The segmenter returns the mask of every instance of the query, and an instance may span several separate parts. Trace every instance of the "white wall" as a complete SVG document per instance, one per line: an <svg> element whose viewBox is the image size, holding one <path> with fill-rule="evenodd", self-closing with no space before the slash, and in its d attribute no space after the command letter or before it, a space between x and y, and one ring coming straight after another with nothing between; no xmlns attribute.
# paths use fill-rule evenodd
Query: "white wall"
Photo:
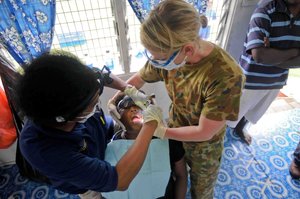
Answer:
<svg viewBox="0 0 300 199"><path fill-rule="evenodd" d="M235 5L232 5L231 16L228 17L230 21L229 21L227 25L229 25L228 32L227 41L225 47L226 51L228 52L238 61L240 55L241 55L243 48L243 44L246 36L247 30L251 15L253 12L258 2L258 0L246 1L248 0L237 0Z"/></svg>

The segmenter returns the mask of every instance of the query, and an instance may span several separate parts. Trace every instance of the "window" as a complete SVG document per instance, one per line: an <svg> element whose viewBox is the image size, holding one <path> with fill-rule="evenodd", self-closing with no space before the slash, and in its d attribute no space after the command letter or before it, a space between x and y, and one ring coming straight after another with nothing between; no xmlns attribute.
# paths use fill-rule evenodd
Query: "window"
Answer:
<svg viewBox="0 0 300 199"><path fill-rule="evenodd" d="M56 5L56 18L55 31L53 43L53 48L61 48L69 51L75 54L84 61L91 62L96 66L102 66L105 59L106 54L109 54L114 57L119 57L119 50L116 43L117 37L115 25L115 18L112 11L112 6L110 0L69 0L57 0ZM120 64L118 59L115 59L115 66L119 66Z"/></svg>
<svg viewBox="0 0 300 199"><path fill-rule="evenodd" d="M102 67L105 64L109 65L115 74L120 74L134 72L143 66L146 60L142 53L143 47L140 45L139 32L140 23L130 6L127 0L57 0L56 5L56 22L54 39L52 48L61 48L69 51L75 54L88 64L93 63L94 66ZM228 12L230 1L226 0L209 0L206 14L209 19L208 27L202 30L201 35L204 39L214 42L219 43L222 38L222 32Z"/></svg>

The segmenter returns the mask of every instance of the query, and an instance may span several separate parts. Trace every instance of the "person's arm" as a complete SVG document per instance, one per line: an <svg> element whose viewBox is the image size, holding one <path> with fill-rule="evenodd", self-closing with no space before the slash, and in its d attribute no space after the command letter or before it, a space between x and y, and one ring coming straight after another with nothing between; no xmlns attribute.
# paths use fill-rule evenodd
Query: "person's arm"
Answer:
<svg viewBox="0 0 300 199"><path fill-rule="evenodd" d="M200 116L199 122L198 126L189 126L174 128L166 128L166 132L165 133L164 138L175 139L173 140L184 141L196 142L203 141L207 141L209 140L221 130L225 125L226 120L221 121L217 121L208 119L203 116Z"/></svg>
<svg viewBox="0 0 300 199"><path fill-rule="evenodd" d="M112 117L116 120L120 119L120 116L116 109L116 102L119 97L125 93L127 95L132 98L132 99L135 103L137 105L141 108L144 109L151 98L151 96L143 94L142 92L138 91L144 84L145 82L141 77L140 72L135 74L127 81L127 83L128 85L132 85L134 87L127 86L124 91L123 93L119 91L109 100L107 105L108 107L108 111Z"/></svg>
<svg viewBox="0 0 300 199"><path fill-rule="evenodd" d="M112 101L113 100L117 99L121 92L121 91L123 92L125 90L126 86L131 85L135 87L136 89L140 89L144 84L145 83L142 79L138 73L136 73L132 76L125 82L119 78L115 76L116 78L116 84L120 85L121 89L117 89L120 90L112 97Z"/></svg>
<svg viewBox="0 0 300 199"><path fill-rule="evenodd" d="M270 42L268 37L264 37L264 47L256 48L252 49L251 52L254 60L258 63L266 64L275 65L282 68L295 68L295 66L299 66L300 64L300 48L282 49L270 48Z"/></svg>
<svg viewBox="0 0 300 199"><path fill-rule="evenodd" d="M263 64L274 65L285 65L286 63L287 62L291 60L299 57L300 53L300 49L296 48L286 49L279 49L267 47L262 47L258 48L255 48L251 50L251 53L255 62Z"/></svg>
<svg viewBox="0 0 300 199"><path fill-rule="evenodd" d="M141 77L139 74L140 73L135 73L134 75L127 80L127 83L134 86L138 89L140 89L145 83L145 82Z"/></svg>
<svg viewBox="0 0 300 199"><path fill-rule="evenodd" d="M115 75L111 73L110 72L110 77L112 80L113 81L109 84L106 84L105 86L116 89L122 91L126 90L125 89L128 85L128 83L127 83Z"/></svg>
<svg viewBox="0 0 300 199"><path fill-rule="evenodd" d="M174 166L175 182L175 189L174 187L175 195L174 193L175 199L184 199L186 198L187 186L187 176L188 178L187 172L186 163L183 157L179 161L175 162Z"/></svg>
<svg viewBox="0 0 300 199"><path fill-rule="evenodd" d="M274 48L270 43L269 38L272 31L272 20L267 8L265 7L257 7L251 17L249 25L249 29L246 40L246 51L253 56L255 62L268 65L277 65L291 59L295 58L299 53L299 49L295 48L286 49L282 49Z"/></svg>
<svg viewBox="0 0 300 199"><path fill-rule="evenodd" d="M157 126L157 122L155 121L151 121L144 124L141 130L134 143L131 147L125 154L118 162L116 166L116 168L118 175L118 181L117 190L126 190L131 182L138 172L142 166L146 156L148 149L150 143L153 135L153 133Z"/></svg>
<svg viewBox="0 0 300 199"><path fill-rule="evenodd" d="M134 143L121 159L117 162L116 168L118 175L118 181L117 190L126 190L131 182L138 172L142 166L146 156L148 149L150 143L155 130L157 127L158 123L160 123L163 117L161 108L155 105L150 104L147 108L143 113L144 124L137 137Z"/></svg>
<svg viewBox="0 0 300 199"><path fill-rule="evenodd" d="M282 68L288 69L295 68L299 68L300 66L300 55L296 57L285 62L281 63L275 66Z"/></svg>

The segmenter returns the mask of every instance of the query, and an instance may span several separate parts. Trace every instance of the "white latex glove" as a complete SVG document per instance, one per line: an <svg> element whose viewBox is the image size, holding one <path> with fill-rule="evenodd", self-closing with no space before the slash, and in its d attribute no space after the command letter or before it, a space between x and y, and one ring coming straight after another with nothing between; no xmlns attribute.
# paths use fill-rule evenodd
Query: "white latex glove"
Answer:
<svg viewBox="0 0 300 199"><path fill-rule="evenodd" d="M108 106L108 111L111 116L116 123L121 127L123 131L126 131L126 129L122 122L120 120L121 117L117 110L114 100L110 100L108 103L107 108Z"/></svg>
<svg viewBox="0 0 300 199"><path fill-rule="evenodd" d="M134 102L137 106L139 106L142 110L146 110L147 107L149 103L150 96L146 95L138 90L133 86L130 85L125 88L124 93L130 97Z"/></svg>
<svg viewBox="0 0 300 199"><path fill-rule="evenodd" d="M146 109L146 110L143 111L143 117L144 123L155 120L158 124L162 121L162 117L163 117L161 108L159 106L150 104Z"/></svg>
<svg viewBox="0 0 300 199"><path fill-rule="evenodd" d="M167 126L163 120L161 120L158 124L158 125L154 133L154 136L159 138L162 139L164 138L166 132L166 128ZM152 98L152 101L155 106L157 104L155 98Z"/></svg>
<svg viewBox="0 0 300 199"><path fill-rule="evenodd" d="M163 139L165 135L166 131L166 127L164 123L162 122L160 122L157 127L154 133L154 136L159 137L157 138Z"/></svg>

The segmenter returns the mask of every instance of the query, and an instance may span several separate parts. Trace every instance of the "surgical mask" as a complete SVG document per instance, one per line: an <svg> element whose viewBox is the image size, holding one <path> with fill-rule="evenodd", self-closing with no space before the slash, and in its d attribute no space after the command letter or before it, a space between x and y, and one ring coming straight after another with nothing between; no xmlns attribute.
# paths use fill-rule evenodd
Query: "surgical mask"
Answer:
<svg viewBox="0 0 300 199"><path fill-rule="evenodd" d="M95 113L100 112L101 108L101 105L100 96L96 105L95 105L93 109L90 113L86 115L81 117L76 117L78 118L82 119L76 122L80 123L84 123L91 117L95 114Z"/></svg>
<svg viewBox="0 0 300 199"><path fill-rule="evenodd" d="M181 51L178 51L174 52L168 60L154 60L150 58L152 57L151 55L149 56L150 53L145 49L145 51L144 53L149 61L154 67L163 69L168 70L172 70L180 67L186 64L186 61L187 55L182 62L178 64L174 63L175 59L176 59L180 52Z"/></svg>

